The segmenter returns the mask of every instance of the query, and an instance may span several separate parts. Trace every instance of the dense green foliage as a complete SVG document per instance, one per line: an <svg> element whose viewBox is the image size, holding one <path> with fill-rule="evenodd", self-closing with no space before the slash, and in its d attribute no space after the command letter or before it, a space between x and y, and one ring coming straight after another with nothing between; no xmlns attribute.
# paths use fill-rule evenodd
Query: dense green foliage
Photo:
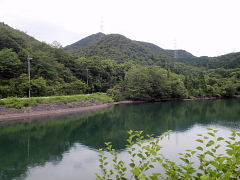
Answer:
<svg viewBox="0 0 240 180"><path fill-rule="evenodd" d="M111 89L108 90L108 93L112 95L116 100L124 99L143 100L156 100L168 98L174 98L201 97L231 97L235 95L239 94L240 90L239 69L226 70L224 69L208 70L205 74L201 73L197 76L188 76L178 75L169 71L163 69L157 66L135 66L129 70L125 77L125 81Z"/></svg>
<svg viewBox="0 0 240 180"><path fill-rule="evenodd" d="M119 64L115 61L111 60L100 60L97 58L87 58L89 59L83 58L79 58L75 60L75 64L72 68L71 66L70 68L77 78L82 79L89 82L88 86L88 90L91 92L106 92L107 90L123 80L125 74L131 65L131 63Z"/></svg>
<svg viewBox="0 0 240 180"><path fill-rule="evenodd" d="M217 134L218 130L210 129L207 135L198 134L200 138L196 140L200 145L195 148L197 149L188 150L184 153L179 154L179 158L182 162L180 165L164 157L161 153L162 148L161 143L162 139L169 135L166 133L156 139L151 135L147 135L148 139L143 139L145 138L142 131L129 131L129 137L127 140L128 153L130 161L129 162L125 162L119 158L118 154L110 142L104 143L106 144L106 148L112 156L111 158L104 153L103 149L100 149L99 162L102 173L101 175L97 174L97 180L111 180L109 179L123 180L131 179L142 180L216 180L214 179L223 180L238 179L240 175L239 165L240 167L240 132L233 130L231 135L226 139L218 135ZM224 155L220 152L224 150ZM225 144L221 144L223 140Z"/></svg>
<svg viewBox="0 0 240 180"><path fill-rule="evenodd" d="M118 101L118 98L122 99L145 100L158 100L168 98L185 98L189 96L185 87L184 88L183 79L184 77L170 72L164 69L157 66L135 66L128 71L125 77L125 81L123 81L121 85L116 86L108 91L109 94L112 94Z"/></svg>
<svg viewBox="0 0 240 180"><path fill-rule="evenodd" d="M238 67L239 58L238 53L212 58L207 58L207 61L201 60L204 58L197 58L185 51L181 50L178 51L180 59L173 59L174 52L170 50L165 50L153 44L144 42L134 41L120 35L106 35L99 33L88 37L65 48L72 50L68 51L64 50L59 43L55 41L50 45L38 41L24 33L1 23L0 26L0 98L13 97L27 97L29 88L27 56L31 56L31 82L30 87L32 96L72 95L77 94L100 92L108 92L117 100L127 99L134 100L156 100L168 98L207 97L218 97L222 96L229 97L238 95L240 91L240 71ZM74 54L71 51L78 52L78 55Z"/></svg>

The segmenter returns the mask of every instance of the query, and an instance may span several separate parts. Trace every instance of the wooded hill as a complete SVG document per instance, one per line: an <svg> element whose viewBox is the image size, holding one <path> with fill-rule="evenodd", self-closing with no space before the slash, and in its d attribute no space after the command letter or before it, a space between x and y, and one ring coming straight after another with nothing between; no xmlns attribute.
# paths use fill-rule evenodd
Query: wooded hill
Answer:
<svg viewBox="0 0 240 180"><path fill-rule="evenodd" d="M70 94L76 94L96 92L107 92L112 95L115 99L152 100L167 98L201 97L210 96L232 96L240 93L240 84L239 53L231 54L212 58L208 57L202 57L198 58L186 51L182 50L178 50L178 59L174 58L174 50L166 50L150 43L131 40L121 35L113 34L107 35L100 33L92 35L64 48L62 48L55 43L50 45L39 41L21 31L14 29L7 25L1 22L0 27L0 98L12 96L26 97L28 90L27 59L28 56L32 58L31 63L31 91L33 96L65 95Z"/></svg>
<svg viewBox="0 0 240 180"><path fill-rule="evenodd" d="M133 60L138 62L142 64L152 64L156 62L166 61L171 61L172 59L167 52L161 48L155 45L154 44L131 40L119 34L115 34L105 35L101 33L97 33L97 34L89 36L73 44L68 46L64 48L74 52L80 56L87 57L97 56L103 59L109 58L121 63L129 60Z"/></svg>
<svg viewBox="0 0 240 180"><path fill-rule="evenodd" d="M69 50L81 56L89 57L94 56L98 56L104 58L108 58L112 56L112 59L116 60L120 62L128 60L139 60L140 62L151 63L163 60L163 61L168 60L172 60L175 54L175 50L169 50L163 49L151 43L131 40L123 36L118 34L114 34L106 35L100 32L99 33L91 35L85 38L65 47L66 50ZM178 58L183 59L187 59L196 58L192 54L184 50L176 50Z"/></svg>

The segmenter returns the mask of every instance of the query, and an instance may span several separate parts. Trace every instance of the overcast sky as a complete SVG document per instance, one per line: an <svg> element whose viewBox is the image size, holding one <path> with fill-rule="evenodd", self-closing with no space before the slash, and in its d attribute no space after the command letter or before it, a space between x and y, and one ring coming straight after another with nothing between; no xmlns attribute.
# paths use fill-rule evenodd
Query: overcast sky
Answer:
<svg viewBox="0 0 240 180"><path fill-rule="evenodd" d="M240 0L0 0L0 21L23 31L39 40L49 43L56 40L64 46L77 41L87 36L100 31L101 21L102 18L103 32L107 34L114 33L121 34L131 39L136 40L150 42L166 49L184 49L197 56L215 56L240 51Z"/></svg>

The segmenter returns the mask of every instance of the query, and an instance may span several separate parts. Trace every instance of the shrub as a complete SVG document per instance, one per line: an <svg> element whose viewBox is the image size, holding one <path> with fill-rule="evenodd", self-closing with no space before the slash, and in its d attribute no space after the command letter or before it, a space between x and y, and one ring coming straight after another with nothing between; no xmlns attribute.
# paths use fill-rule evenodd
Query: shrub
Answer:
<svg viewBox="0 0 240 180"><path fill-rule="evenodd" d="M158 138L153 138L153 136L147 136L148 138L144 140L143 131L129 131L128 146L128 153L130 157L130 162L129 164L119 159L118 155L110 142L106 143L106 148L112 156L111 158L107 157L102 149L100 149L99 160L100 164L99 166L103 174L96 174L98 180L106 180L111 179L124 180L128 179L145 180L156 180L160 179L177 180L235 180L239 179L240 173L240 132L233 130L230 136L226 140L222 137L217 137L216 134L219 130L209 129L208 135L199 135L199 139L195 140L201 144L193 150L186 150L185 154L179 154L179 159L182 159L182 164L178 164L164 157L161 153L162 148L159 144L162 139L167 136L170 132L164 134ZM224 145L220 145L219 141L223 141L226 145L225 150L225 154L219 154L218 149ZM160 167L164 170L156 173L152 172L148 170L153 170L156 166ZM194 158L197 159L197 162L191 160Z"/></svg>

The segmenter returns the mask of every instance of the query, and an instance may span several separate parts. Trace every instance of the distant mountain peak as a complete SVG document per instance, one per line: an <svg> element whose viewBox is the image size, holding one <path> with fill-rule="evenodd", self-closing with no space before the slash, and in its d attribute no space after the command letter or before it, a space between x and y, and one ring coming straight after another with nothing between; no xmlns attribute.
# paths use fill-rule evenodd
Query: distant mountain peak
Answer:
<svg viewBox="0 0 240 180"><path fill-rule="evenodd" d="M82 39L72 44L65 47L66 50L74 51L74 49L77 49L87 45L104 37L105 36L107 35L103 34L105 33L99 32L95 34L93 34Z"/></svg>
<svg viewBox="0 0 240 180"><path fill-rule="evenodd" d="M90 36L99 36L99 37L104 37L106 34L102 33L102 32L100 32L90 35ZM88 37L89 37L89 36Z"/></svg>

